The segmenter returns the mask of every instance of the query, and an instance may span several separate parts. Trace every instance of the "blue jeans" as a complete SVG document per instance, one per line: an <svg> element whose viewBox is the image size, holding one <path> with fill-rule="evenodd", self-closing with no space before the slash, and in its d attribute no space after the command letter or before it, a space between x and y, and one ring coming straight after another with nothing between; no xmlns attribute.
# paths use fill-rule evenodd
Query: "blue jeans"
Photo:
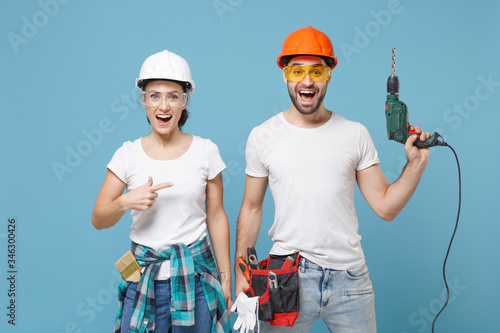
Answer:
<svg viewBox="0 0 500 333"><path fill-rule="evenodd" d="M293 327L281 326L273 326L266 322L261 322L262 332L308 332L318 318L324 321L330 332L341 333L376 333L376 323L374 293L367 266L365 265L349 270L336 270L323 268L302 257L299 266L300 306L299 314Z"/></svg>
<svg viewBox="0 0 500 333"><path fill-rule="evenodd" d="M174 333L178 332L191 333L211 332L212 324L213 321L204 295L200 279L197 275L195 278L195 325L191 326L172 326L171 331ZM171 290L170 279L166 280L155 280L155 298L156 302L155 323L155 329L154 333L168 333L171 325L170 307L171 303ZM127 289L124 304L122 320L122 333L128 333L132 314L132 309L136 292L137 283L130 283Z"/></svg>

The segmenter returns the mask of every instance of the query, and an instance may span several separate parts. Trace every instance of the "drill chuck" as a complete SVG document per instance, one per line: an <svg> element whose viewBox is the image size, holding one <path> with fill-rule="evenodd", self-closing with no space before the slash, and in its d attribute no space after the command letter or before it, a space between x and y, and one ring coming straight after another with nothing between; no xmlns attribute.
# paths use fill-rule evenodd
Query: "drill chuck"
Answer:
<svg viewBox="0 0 500 333"><path fill-rule="evenodd" d="M398 76L394 75L390 75L387 82L387 93L390 94L394 94L392 95L399 93L399 81Z"/></svg>

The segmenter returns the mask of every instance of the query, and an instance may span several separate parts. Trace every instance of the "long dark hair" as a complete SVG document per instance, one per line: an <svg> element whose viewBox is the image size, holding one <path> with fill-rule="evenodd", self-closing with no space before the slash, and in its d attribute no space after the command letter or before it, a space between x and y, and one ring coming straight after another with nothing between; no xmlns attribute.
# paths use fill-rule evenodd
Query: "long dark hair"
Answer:
<svg viewBox="0 0 500 333"><path fill-rule="evenodd" d="M176 83L182 86L183 88L183 92L186 93L190 87L190 83L173 80L159 79L147 79L142 82L142 90L145 91L148 83L154 81L168 81ZM189 113L187 109L185 109L187 108L183 109L178 124L179 129L181 129L184 125L189 117ZM147 118L148 123L150 123L149 118Z"/></svg>

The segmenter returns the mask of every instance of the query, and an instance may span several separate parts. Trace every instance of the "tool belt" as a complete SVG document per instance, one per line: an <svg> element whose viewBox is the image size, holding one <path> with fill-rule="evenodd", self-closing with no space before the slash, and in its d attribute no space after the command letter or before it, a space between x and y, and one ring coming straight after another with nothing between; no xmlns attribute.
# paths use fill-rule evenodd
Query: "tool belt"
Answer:
<svg viewBox="0 0 500 333"><path fill-rule="evenodd" d="M299 283L298 268L300 256L297 252L295 254L282 256L272 255L258 263L258 269L250 267L250 279L249 283L250 287L244 291L247 296L252 297L259 297L259 320L267 321L274 326L293 326L299 312Z"/></svg>

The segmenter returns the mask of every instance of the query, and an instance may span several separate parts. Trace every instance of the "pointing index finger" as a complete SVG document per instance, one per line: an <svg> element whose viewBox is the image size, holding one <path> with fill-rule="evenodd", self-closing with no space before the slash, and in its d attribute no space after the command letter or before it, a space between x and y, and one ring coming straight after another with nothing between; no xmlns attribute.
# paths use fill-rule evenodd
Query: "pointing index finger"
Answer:
<svg viewBox="0 0 500 333"><path fill-rule="evenodd" d="M164 182L166 183L162 183L151 186L151 189L156 192L157 191L166 188L172 187L173 185L173 183L169 182Z"/></svg>

